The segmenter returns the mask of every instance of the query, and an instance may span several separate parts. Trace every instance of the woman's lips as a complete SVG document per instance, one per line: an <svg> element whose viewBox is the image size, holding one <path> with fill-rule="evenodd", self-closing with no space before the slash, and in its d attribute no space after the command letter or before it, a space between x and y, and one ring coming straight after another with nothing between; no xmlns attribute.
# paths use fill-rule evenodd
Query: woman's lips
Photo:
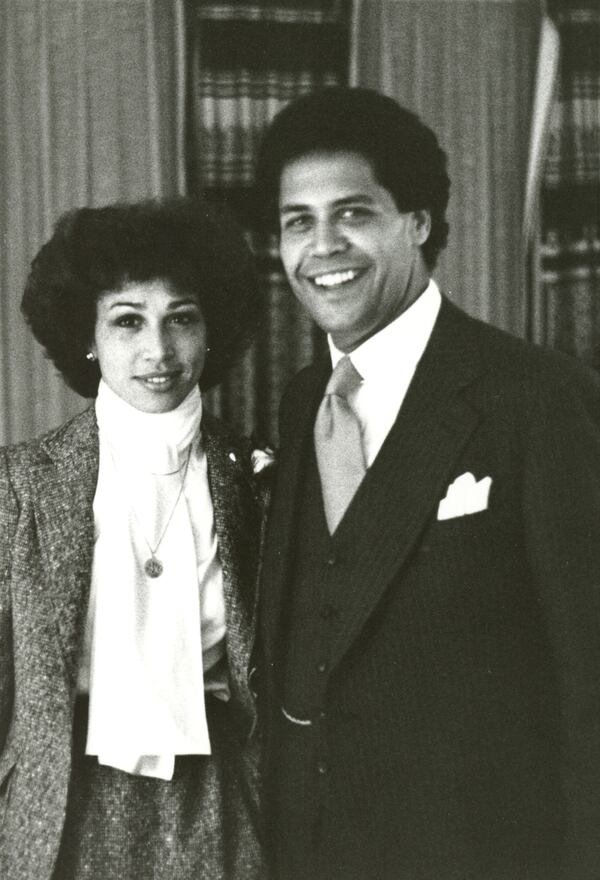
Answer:
<svg viewBox="0 0 600 880"><path fill-rule="evenodd" d="M159 391L170 389L178 380L180 373L177 371L166 373L154 373L145 375L137 376L136 379L150 389Z"/></svg>

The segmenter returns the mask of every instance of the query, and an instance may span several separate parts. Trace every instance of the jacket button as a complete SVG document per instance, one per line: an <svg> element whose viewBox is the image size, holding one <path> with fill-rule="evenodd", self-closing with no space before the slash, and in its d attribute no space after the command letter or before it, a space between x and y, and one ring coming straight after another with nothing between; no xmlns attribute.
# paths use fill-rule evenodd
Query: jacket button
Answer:
<svg viewBox="0 0 600 880"><path fill-rule="evenodd" d="M316 667L318 672L322 674L323 673L327 670L327 663L322 661L318 663Z"/></svg>
<svg viewBox="0 0 600 880"><path fill-rule="evenodd" d="M319 775L323 776L327 774L328 772L328 766L326 762L324 761L319 761L317 766L317 770L319 774Z"/></svg>

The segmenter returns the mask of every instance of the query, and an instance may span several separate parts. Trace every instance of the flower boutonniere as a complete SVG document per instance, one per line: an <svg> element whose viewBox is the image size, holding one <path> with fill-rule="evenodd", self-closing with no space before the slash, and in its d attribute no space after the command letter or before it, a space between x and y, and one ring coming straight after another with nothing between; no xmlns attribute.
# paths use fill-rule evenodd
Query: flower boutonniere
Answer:
<svg viewBox="0 0 600 880"><path fill-rule="evenodd" d="M272 467L276 461L275 452L269 447L265 447L264 449L258 448L254 449L251 454L251 463L253 474L256 475L268 468Z"/></svg>

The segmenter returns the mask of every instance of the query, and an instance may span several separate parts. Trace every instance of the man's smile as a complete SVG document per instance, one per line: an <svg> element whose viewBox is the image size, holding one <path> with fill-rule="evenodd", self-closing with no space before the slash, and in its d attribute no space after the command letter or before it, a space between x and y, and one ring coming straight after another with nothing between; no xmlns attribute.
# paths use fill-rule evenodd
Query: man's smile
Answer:
<svg viewBox="0 0 600 880"><path fill-rule="evenodd" d="M349 270L325 273L317 276L312 279L317 286L328 288L339 286L355 279L360 274L358 270L349 269Z"/></svg>

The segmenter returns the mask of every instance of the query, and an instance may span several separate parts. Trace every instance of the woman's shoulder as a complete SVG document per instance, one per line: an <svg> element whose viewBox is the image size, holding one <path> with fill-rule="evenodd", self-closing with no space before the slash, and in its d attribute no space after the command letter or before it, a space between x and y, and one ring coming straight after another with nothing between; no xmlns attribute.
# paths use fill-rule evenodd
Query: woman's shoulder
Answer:
<svg viewBox="0 0 600 880"><path fill-rule="evenodd" d="M83 440L87 440L95 435L96 430L95 411L93 405L56 427L35 438L0 447L0 459L4 468L8 468L11 472L29 468L35 464L47 461L53 450L73 447Z"/></svg>
<svg viewBox="0 0 600 880"><path fill-rule="evenodd" d="M229 448L233 451L249 451L251 446L251 442L249 438L237 431L225 422L204 409L202 416L202 431L205 437L224 448Z"/></svg>
<svg viewBox="0 0 600 880"><path fill-rule="evenodd" d="M270 448L260 446L250 438L238 432L220 419L205 411L202 418L202 427L205 445L208 453L210 449L218 449L222 458L226 460L230 466L244 474L248 482L259 496L267 494L270 487L275 456Z"/></svg>

